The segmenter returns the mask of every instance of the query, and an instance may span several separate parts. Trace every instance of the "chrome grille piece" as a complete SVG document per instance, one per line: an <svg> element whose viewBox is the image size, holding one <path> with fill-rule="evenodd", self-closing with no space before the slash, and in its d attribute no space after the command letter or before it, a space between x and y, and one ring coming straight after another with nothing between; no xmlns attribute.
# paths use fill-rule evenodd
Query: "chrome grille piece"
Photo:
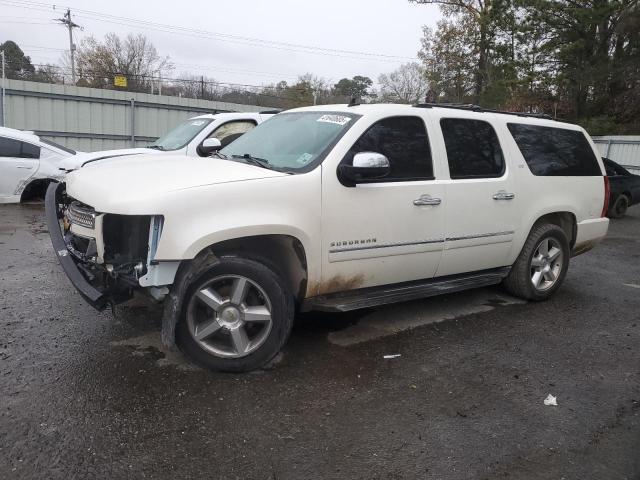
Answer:
<svg viewBox="0 0 640 480"><path fill-rule="evenodd" d="M67 210L66 215L70 223L84 227L94 229L95 227L95 210L76 201L73 201L69 206Z"/></svg>

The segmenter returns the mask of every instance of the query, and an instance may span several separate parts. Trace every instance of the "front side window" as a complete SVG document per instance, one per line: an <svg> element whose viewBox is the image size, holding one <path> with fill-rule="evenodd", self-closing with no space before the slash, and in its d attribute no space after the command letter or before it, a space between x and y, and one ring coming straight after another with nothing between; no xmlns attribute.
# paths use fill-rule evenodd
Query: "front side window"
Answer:
<svg viewBox="0 0 640 480"><path fill-rule="evenodd" d="M26 158L37 159L40 157L40 147L26 142L4 137L0 137L0 157Z"/></svg>
<svg viewBox="0 0 640 480"><path fill-rule="evenodd" d="M451 179L478 178L493 178L503 176L505 165L504 158L496 132L488 122L479 120L452 118L442 118L440 123L445 143Z"/></svg>
<svg viewBox="0 0 640 480"><path fill-rule="evenodd" d="M343 159L343 163L350 164L357 153L372 152L383 154L389 160L390 168L390 174L381 179L369 180L373 182L408 181L416 180L433 179L433 170L431 154L428 138L424 122L421 118L410 116L398 116L381 120L372 125L356 142Z"/></svg>
<svg viewBox="0 0 640 480"><path fill-rule="evenodd" d="M178 150L184 147L200 133L213 119L207 118L194 118L186 121L176 127L150 145L150 148L153 148L164 151Z"/></svg>
<svg viewBox="0 0 640 480"><path fill-rule="evenodd" d="M602 175L597 159L589 143L581 131L527 124L509 123L508 127L531 172L537 176L598 176Z"/></svg>
<svg viewBox="0 0 640 480"><path fill-rule="evenodd" d="M255 122L242 120L243 121L232 121L225 123L214 130L209 136L209 138L217 138L221 143L223 148L244 134L251 130L256 126Z"/></svg>
<svg viewBox="0 0 640 480"><path fill-rule="evenodd" d="M281 113L262 123L221 150L221 154L235 160L251 162L251 158L257 159L269 168L296 173L308 171L324 159L326 155L334 145L360 116L354 114L338 112L324 112L308 111L302 112Z"/></svg>

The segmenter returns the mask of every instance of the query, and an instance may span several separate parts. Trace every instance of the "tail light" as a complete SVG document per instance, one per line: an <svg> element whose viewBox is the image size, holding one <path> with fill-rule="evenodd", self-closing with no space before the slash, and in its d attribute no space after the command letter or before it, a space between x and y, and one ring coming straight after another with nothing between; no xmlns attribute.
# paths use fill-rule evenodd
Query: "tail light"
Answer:
<svg viewBox="0 0 640 480"><path fill-rule="evenodd" d="M608 213L610 194L610 182L608 176L604 175L606 176L603 176L604 182L604 198L603 207L601 215L601 217L606 217Z"/></svg>

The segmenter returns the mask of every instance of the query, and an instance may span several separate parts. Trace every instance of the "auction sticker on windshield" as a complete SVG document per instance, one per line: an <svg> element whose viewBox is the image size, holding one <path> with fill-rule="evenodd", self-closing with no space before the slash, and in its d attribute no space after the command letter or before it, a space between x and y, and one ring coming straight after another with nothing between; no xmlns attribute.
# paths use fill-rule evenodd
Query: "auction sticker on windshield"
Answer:
<svg viewBox="0 0 640 480"><path fill-rule="evenodd" d="M341 115L323 115L316 121L318 122L331 123L343 126L347 124L351 119L350 117Z"/></svg>

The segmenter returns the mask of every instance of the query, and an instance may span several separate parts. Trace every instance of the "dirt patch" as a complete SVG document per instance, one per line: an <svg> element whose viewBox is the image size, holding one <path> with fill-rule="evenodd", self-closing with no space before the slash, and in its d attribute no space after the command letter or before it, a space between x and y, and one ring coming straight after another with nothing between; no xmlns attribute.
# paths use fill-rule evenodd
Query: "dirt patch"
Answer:
<svg viewBox="0 0 640 480"><path fill-rule="evenodd" d="M363 285L364 281L364 275L360 274L350 277L346 277L339 275L333 277L323 282L315 282L311 283L308 289L308 296L313 296L346 291L357 289Z"/></svg>

